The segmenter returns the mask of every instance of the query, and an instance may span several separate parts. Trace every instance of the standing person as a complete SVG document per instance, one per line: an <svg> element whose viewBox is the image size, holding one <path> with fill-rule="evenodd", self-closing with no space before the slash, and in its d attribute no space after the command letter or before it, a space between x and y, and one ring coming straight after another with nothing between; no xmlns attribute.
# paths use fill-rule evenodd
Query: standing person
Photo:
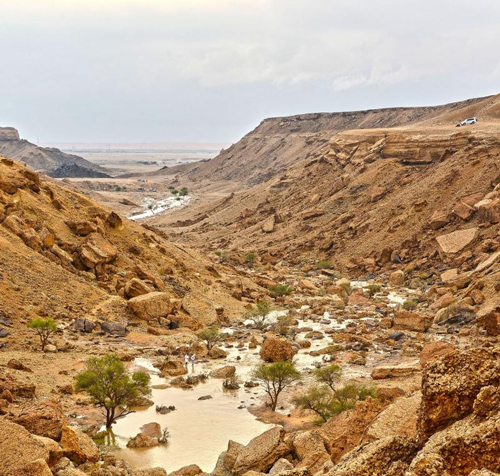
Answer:
<svg viewBox="0 0 500 476"><path fill-rule="evenodd" d="M195 360L196 362L196 356L194 352L191 356L192 367L194 371Z"/></svg>
<svg viewBox="0 0 500 476"><path fill-rule="evenodd" d="M189 355L186 351L186 353L184 357L185 366L187 367L189 362Z"/></svg>

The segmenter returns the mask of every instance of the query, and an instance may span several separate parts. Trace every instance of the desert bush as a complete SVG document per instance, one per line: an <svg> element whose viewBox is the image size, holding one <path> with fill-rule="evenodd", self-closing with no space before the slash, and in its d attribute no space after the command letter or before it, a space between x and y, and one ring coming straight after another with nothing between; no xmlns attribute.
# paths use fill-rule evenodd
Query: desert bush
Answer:
<svg viewBox="0 0 500 476"><path fill-rule="evenodd" d="M281 296L290 295L293 291L293 289L289 286L285 284L279 284L275 285L269 286L269 290L270 292L272 297L277 297Z"/></svg>
<svg viewBox="0 0 500 476"><path fill-rule="evenodd" d="M342 371L340 367L336 364L332 364L325 367L316 369L314 371L314 376L318 382L327 386L333 391L335 390L335 386L340 380L342 376Z"/></svg>
<svg viewBox="0 0 500 476"><path fill-rule="evenodd" d="M205 342L208 351L210 351L214 345L218 342L223 339L223 337L217 328L208 328L201 331L197 334L199 339Z"/></svg>
<svg viewBox="0 0 500 476"><path fill-rule="evenodd" d="M330 260L323 259L316 262L315 267L318 269L332 269L333 266Z"/></svg>
<svg viewBox="0 0 500 476"><path fill-rule="evenodd" d="M377 293L381 291L381 285L375 284L371 284L367 286L365 288L370 296L374 296Z"/></svg>
<svg viewBox="0 0 500 476"><path fill-rule="evenodd" d="M402 308L407 311L412 311L416 309L418 304L418 301L416 300L405 300L402 305Z"/></svg>

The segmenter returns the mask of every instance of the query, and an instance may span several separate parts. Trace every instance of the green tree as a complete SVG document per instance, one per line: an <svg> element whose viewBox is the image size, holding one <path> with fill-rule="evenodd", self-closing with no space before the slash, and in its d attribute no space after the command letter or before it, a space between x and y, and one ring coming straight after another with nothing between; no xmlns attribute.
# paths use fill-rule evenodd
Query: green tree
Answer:
<svg viewBox="0 0 500 476"><path fill-rule="evenodd" d="M271 306L267 301L263 300L259 300L252 308L248 310L244 313L244 317L253 321L254 325L257 329L264 329L267 325L267 321L268 315L272 310Z"/></svg>
<svg viewBox="0 0 500 476"><path fill-rule="evenodd" d="M272 411L275 411L278 403L279 396L284 389L296 381L300 380L301 376L300 372L296 369L292 363L288 362L276 362L271 364L261 364L254 368L252 372L252 378L259 382L270 399Z"/></svg>
<svg viewBox="0 0 500 476"><path fill-rule="evenodd" d="M210 351L215 344L221 340L222 340L222 336L217 328L208 328L201 331L197 334L200 339L205 342L208 351Z"/></svg>
<svg viewBox="0 0 500 476"><path fill-rule="evenodd" d="M122 361L114 353L101 357L92 357L87 360L85 370L76 375L75 391L85 391L92 399L94 404L104 409L106 420L106 428L110 428L115 420L132 412L129 408L139 396L149 395L151 391L149 384L151 379L147 373L138 371L130 375L127 371Z"/></svg>
<svg viewBox="0 0 500 476"><path fill-rule="evenodd" d="M179 195L182 197L184 197L188 195L188 188L186 187L182 187L179 192Z"/></svg>
<svg viewBox="0 0 500 476"><path fill-rule="evenodd" d="M342 375L342 371L340 367L336 364L332 364L322 368L315 369L314 372L315 377L318 382L327 385L333 392L335 389L335 385L339 382Z"/></svg>
<svg viewBox="0 0 500 476"><path fill-rule="evenodd" d="M57 330L57 326L52 318L45 318L47 319L39 317L35 318L27 324L27 328L32 330L39 336L41 345L41 350L44 351L50 336L53 333Z"/></svg>
<svg viewBox="0 0 500 476"><path fill-rule="evenodd" d="M316 385L311 387L304 393L293 398L294 405L300 408L312 410L321 417L321 419L325 422L334 415L335 399L333 394L328 387Z"/></svg>

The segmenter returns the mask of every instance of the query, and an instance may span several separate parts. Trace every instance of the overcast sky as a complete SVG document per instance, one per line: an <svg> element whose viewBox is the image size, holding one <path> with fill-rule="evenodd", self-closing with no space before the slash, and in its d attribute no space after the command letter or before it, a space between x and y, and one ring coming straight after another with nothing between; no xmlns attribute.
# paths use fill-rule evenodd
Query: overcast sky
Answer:
<svg viewBox="0 0 500 476"><path fill-rule="evenodd" d="M73 0L0 0L0 126L17 126L23 138L44 143L53 142L234 142L266 117L310 112L351 110L408 105L432 105L500 92L500 0Z"/></svg>

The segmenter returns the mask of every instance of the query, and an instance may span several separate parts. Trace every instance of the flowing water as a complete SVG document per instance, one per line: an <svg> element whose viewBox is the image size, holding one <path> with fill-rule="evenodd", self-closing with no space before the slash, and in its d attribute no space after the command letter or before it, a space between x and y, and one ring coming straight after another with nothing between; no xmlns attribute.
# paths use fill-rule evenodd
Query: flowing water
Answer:
<svg viewBox="0 0 500 476"><path fill-rule="evenodd" d="M223 390L221 379L211 378L189 390L172 387L152 389L152 398L156 405L176 406L176 410L164 415L156 412L155 406L135 412L118 421L114 426L116 442L120 449L116 451L116 456L127 461L136 469L148 468L159 466L170 472L190 464L197 464L204 472L211 472L215 466L218 456L227 449L227 443L231 439L245 445L253 438L272 426L258 421L246 408L259 403L263 394L260 387ZM228 355L224 361L203 361L193 366L189 363L189 373L197 374L209 372L224 365L236 365L238 380L245 381L250 379L252 367L262 362L259 355L259 347L250 350L247 343L241 349L228 344L222 346ZM151 448L126 448L127 441L138 434L142 425L155 421L169 431L170 437L167 444ZM309 319L303 315L308 306L295 310L300 328L309 328L315 331L324 331L328 329L343 329L350 323L374 318L363 318L336 320L327 312L319 319ZM310 348L300 350L294 358L294 364L302 372L315 368L323 362L323 356L311 356L310 352L327 346L331 341L328 335L321 339L312 339ZM153 386L166 384L167 380L160 377L150 362L144 359L136 359L133 365L150 371ZM349 379L367 377L371 370L368 366L350 366L344 369L344 376ZM403 302L404 296L392 291L386 298L393 303ZM271 321L288 312L281 311L270 315ZM303 340L307 332L299 332L296 339ZM231 328L221 330L230 335L235 331ZM213 398L205 400L198 399L208 395ZM368 362L375 357L368 356ZM360 287L367 283L359 283Z"/></svg>

